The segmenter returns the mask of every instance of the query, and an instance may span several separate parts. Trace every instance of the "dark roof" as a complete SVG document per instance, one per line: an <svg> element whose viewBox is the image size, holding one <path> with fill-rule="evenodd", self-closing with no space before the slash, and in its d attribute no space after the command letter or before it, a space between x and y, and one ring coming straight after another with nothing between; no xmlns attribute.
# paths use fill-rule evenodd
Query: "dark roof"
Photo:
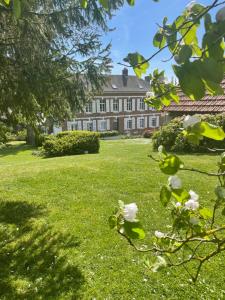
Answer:
<svg viewBox="0 0 225 300"><path fill-rule="evenodd" d="M187 113L185 112L198 113L220 113L225 112L225 95L213 96L207 95L201 100L194 101L190 99L181 92L179 94L180 98L180 102L181 103L177 104L173 102L170 106L164 108L164 111L170 112ZM223 80L221 84L222 87L225 92L225 80Z"/></svg>
<svg viewBox="0 0 225 300"><path fill-rule="evenodd" d="M107 76L107 81L104 87L103 88L103 93L113 93L117 94L130 93L135 93L146 94L147 91L149 91L150 85L146 80L140 79L135 76L133 76L129 75L124 78L124 76L122 75L111 75Z"/></svg>

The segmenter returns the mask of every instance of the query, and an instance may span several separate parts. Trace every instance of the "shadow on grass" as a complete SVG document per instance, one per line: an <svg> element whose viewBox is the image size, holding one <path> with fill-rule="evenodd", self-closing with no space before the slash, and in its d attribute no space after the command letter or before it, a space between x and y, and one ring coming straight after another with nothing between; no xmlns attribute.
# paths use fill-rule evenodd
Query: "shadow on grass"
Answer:
<svg viewBox="0 0 225 300"><path fill-rule="evenodd" d="M79 296L79 289L84 282L84 278L77 266L70 262L65 251L71 251L80 245L75 237L57 232L40 219L44 212L41 208L24 202L2 202L0 206L0 299L77 299Z"/></svg>
<svg viewBox="0 0 225 300"><path fill-rule="evenodd" d="M12 155L16 155L20 152L22 152L28 150L35 150L36 148L30 145L28 145L24 142L25 143L21 142L22 143L12 143L4 145L1 149L0 147L0 157L2 157Z"/></svg>

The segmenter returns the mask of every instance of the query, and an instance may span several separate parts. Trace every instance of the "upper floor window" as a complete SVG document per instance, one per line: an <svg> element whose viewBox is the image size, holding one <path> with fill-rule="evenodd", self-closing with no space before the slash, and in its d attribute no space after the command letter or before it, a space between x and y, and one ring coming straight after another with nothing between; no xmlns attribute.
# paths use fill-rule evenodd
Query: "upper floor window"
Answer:
<svg viewBox="0 0 225 300"><path fill-rule="evenodd" d="M127 122L127 129L132 129L132 119L128 119Z"/></svg>
<svg viewBox="0 0 225 300"><path fill-rule="evenodd" d="M145 110L145 104L144 99L140 99L140 107L139 105L140 110Z"/></svg>
<svg viewBox="0 0 225 300"><path fill-rule="evenodd" d="M103 98L101 101L100 99L100 112L106 112L106 102Z"/></svg>
<svg viewBox="0 0 225 300"><path fill-rule="evenodd" d="M117 99L113 99L113 111L119 111L119 100Z"/></svg>
<svg viewBox="0 0 225 300"><path fill-rule="evenodd" d="M145 122L144 118L140 118L140 128L144 128L145 127L144 124L145 126Z"/></svg>
<svg viewBox="0 0 225 300"><path fill-rule="evenodd" d="M86 111L87 113L91 113L92 111L92 102L91 102L87 104L86 107Z"/></svg>
<svg viewBox="0 0 225 300"><path fill-rule="evenodd" d="M132 99L128 99L127 102L127 111L132 111Z"/></svg>

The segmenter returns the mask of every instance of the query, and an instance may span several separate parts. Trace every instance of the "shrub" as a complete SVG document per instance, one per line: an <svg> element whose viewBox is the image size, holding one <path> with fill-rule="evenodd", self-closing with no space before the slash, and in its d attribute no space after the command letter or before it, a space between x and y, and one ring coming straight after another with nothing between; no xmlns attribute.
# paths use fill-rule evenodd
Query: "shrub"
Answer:
<svg viewBox="0 0 225 300"><path fill-rule="evenodd" d="M120 135L119 134L119 132L115 130L111 131L107 131L99 132L100 138L111 137Z"/></svg>
<svg viewBox="0 0 225 300"><path fill-rule="evenodd" d="M222 142L210 139L204 137L199 146L194 145L189 143L185 138L182 133L182 128L183 124L184 116L180 117L174 119L160 130L153 134L153 150L157 150L160 145L163 145L167 151L178 152L201 152L201 153L210 151L210 149L217 148L215 149L221 148L225 148L225 141ZM205 121L210 123L222 127L225 131L225 114L220 114L216 115L199 115L202 121Z"/></svg>
<svg viewBox="0 0 225 300"><path fill-rule="evenodd" d="M145 130L143 134L143 137L146 138L151 138L153 134L154 133L150 130Z"/></svg>
<svg viewBox="0 0 225 300"><path fill-rule="evenodd" d="M25 129L21 130L20 130L16 133L15 138L15 140L20 141L26 141L27 137L27 130Z"/></svg>
<svg viewBox="0 0 225 300"><path fill-rule="evenodd" d="M95 132L83 131L67 131L59 133L55 136L47 136L43 143L42 150L45 156L53 157L54 156L58 156L71 155L89 153L98 153L100 145L99 140L99 134Z"/></svg>

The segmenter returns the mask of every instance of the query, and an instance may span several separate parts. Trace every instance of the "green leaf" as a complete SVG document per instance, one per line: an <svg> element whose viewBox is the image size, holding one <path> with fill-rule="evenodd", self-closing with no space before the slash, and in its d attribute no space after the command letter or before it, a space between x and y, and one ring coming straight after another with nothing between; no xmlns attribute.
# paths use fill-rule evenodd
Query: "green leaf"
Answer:
<svg viewBox="0 0 225 300"><path fill-rule="evenodd" d="M179 60L182 64L183 63L187 61L191 58L192 54L192 48L190 46L186 45L182 46L182 47L179 53Z"/></svg>
<svg viewBox="0 0 225 300"><path fill-rule="evenodd" d="M208 12L204 17L204 21L205 31L209 31L211 29L212 23L211 16Z"/></svg>
<svg viewBox="0 0 225 300"><path fill-rule="evenodd" d="M100 3L103 7L103 9L104 7L107 11L109 7L109 0L99 0Z"/></svg>
<svg viewBox="0 0 225 300"><path fill-rule="evenodd" d="M225 207L222 211L222 215L225 216Z"/></svg>
<svg viewBox="0 0 225 300"><path fill-rule="evenodd" d="M186 201L190 198L190 194L184 189L176 189L172 191L172 195L175 199L177 201L181 203L187 202Z"/></svg>
<svg viewBox="0 0 225 300"><path fill-rule="evenodd" d="M110 228L112 229L116 228L117 224L117 217L115 215L111 215L113 216L110 216L108 221L109 223Z"/></svg>
<svg viewBox="0 0 225 300"><path fill-rule="evenodd" d="M222 128L219 127L208 123L206 122L201 122L200 126L201 130L201 135L206 137L209 138L216 140L224 140L225 136L225 134Z"/></svg>
<svg viewBox="0 0 225 300"><path fill-rule="evenodd" d="M218 199L223 200L225 200L225 188L220 186L217 186L215 189L215 193L218 198Z"/></svg>
<svg viewBox="0 0 225 300"><path fill-rule="evenodd" d="M210 95L216 96L217 95L222 95L224 94L224 90L223 89L219 83L213 82L209 80L204 80L204 83L206 88Z"/></svg>
<svg viewBox="0 0 225 300"><path fill-rule="evenodd" d="M199 211L200 215L204 218L202 219L208 219L212 218L213 214L212 210L211 210L207 208L202 208L204 209L200 209Z"/></svg>
<svg viewBox="0 0 225 300"><path fill-rule="evenodd" d="M205 79L207 81L209 81L217 83L221 83L221 82L223 79L224 75L223 68L223 64L219 63L213 58L206 58L202 61L198 61L198 62L196 65L198 69L198 71L201 77Z"/></svg>
<svg viewBox="0 0 225 300"><path fill-rule="evenodd" d="M130 6L134 6L135 2L135 0L127 0L127 2Z"/></svg>
<svg viewBox="0 0 225 300"><path fill-rule="evenodd" d="M182 28L180 31L181 35L185 38L183 38L186 45L190 45L194 42L196 42L197 38L196 34L197 32L197 28L198 28L197 24L191 23L193 24L189 24L189 28Z"/></svg>
<svg viewBox="0 0 225 300"><path fill-rule="evenodd" d="M161 188L160 195L160 200L163 206L166 207L169 202L171 197L171 193L170 189L166 186L164 186Z"/></svg>
<svg viewBox="0 0 225 300"><path fill-rule="evenodd" d="M205 87L204 83L200 77L199 76L196 70L196 64L192 63L191 61L180 66L173 65L173 68L175 73L179 80L180 86L183 92L193 100L199 100L203 98L205 94Z"/></svg>
<svg viewBox="0 0 225 300"><path fill-rule="evenodd" d="M86 0L81 0L81 7L85 9L87 7L88 1Z"/></svg>
<svg viewBox="0 0 225 300"><path fill-rule="evenodd" d="M137 53L129 53L127 57L123 60L126 62L131 63L129 64L133 67L135 74L139 77L140 77L147 72L148 67L149 69L149 64L145 59L143 56L136 52Z"/></svg>
<svg viewBox="0 0 225 300"><path fill-rule="evenodd" d="M166 158L159 162L159 166L162 172L168 175L173 175L177 173L177 172L180 168L182 164L182 163L179 158L175 155L170 155L166 157Z"/></svg>
<svg viewBox="0 0 225 300"><path fill-rule="evenodd" d="M13 5L13 13L14 15L17 19L20 18L21 14L21 4L20 0L14 0Z"/></svg>
<svg viewBox="0 0 225 300"><path fill-rule="evenodd" d="M127 236L132 239L144 239L145 237L145 233L140 223L141 222L131 222L125 221L124 224L124 229Z"/></svg>
<svg viewBox="0 0 225 300"><path fill-rule="evenodd" d="M165 46L166 42L166 39L162 33L158 32L159 33L156 33L155 37L154 35L153 44L154 46L161 49L161 48Z"/></svg>
<svg viewBox="0 0 225 300"><path fill-rule="evenodd" d="M191 10L194 14L198 14L197 15L201 13L205 10L205 6L204 6L200 4L197 3L193 5Z"/></svg>
<svg viewBox="0 0 225 300"><path fill-rule="evenodd" d="M4 1L8 6L10 4L10 0L4 0Z"/></svg>

